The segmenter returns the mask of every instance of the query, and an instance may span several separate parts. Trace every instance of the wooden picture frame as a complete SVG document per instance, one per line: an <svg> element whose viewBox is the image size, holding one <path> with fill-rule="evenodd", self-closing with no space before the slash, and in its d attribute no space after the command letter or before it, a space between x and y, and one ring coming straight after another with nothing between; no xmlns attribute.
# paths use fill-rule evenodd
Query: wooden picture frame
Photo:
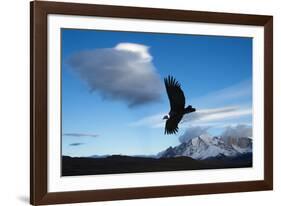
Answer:
<svg viewBox="0 0 281 206"><path fill-rule="evenodd" d="M146 198L207 194L269 190L273 190L273 16L239 14L191 11L145 8L83 4L34 1L30 4L30 46L31 50L30 61L31 65L30 80L30 160L30 203L36 205L101 201ZM54 14L82 16L93 16L119 18L142 19L154 20L211 23L242 25L249 25L262 26L264 29L264 135L264 180L250 181L182 185L143 187L79 191L65 192L48 192L48 185L47 178L48 174L47 153L47 125L48 110L47 71L47 15Z"/></svg>

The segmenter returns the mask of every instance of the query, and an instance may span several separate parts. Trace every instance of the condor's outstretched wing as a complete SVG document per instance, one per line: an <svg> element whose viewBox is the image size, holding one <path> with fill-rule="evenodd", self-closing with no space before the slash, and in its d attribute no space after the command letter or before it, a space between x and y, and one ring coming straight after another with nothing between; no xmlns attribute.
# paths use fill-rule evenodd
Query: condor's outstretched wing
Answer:
<svg viewBox="0 0 281 206"><path fill-rule="evenodd" d="M178 81L174 80L176 79L171 76L168 76L168 78L164 78L165 85L169 100L172 113L173 112L180 112L184 110L185 104L185 97L180 85Z"/></svg>
<svg viewBox="0 0 281 206"><path fill-rule="evenodd" d="M176 116L169 118L166 122L165 129L165 133L163 134L176 134L178 131L178 125L182 118L182 116Z"/></svg>

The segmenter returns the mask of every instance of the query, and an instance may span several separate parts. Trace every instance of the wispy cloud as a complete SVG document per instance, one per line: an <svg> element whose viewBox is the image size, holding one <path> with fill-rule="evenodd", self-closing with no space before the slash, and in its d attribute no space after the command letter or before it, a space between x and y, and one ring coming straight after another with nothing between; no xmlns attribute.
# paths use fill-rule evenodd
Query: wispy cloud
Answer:
<svg viewBox="0 0 281 206"><path fill-rule="evenodd" d="M97 137L100 135L96 134L82 133L64 133L63 136L76 137Z"/></svg>
<svg viewBox="0 0 281 206"><path fill-rule="evenodd" d="M215 91L209 93L200 97L193 99L192 100L192 104L199 105L203 107L210 106L208 105L229 104L233 104L233 102L240 102L251 101L252 95L252 81L251 79L247 79L242 81L228 87Z"/></svg>
<svg viewBox="0 0 281 206"><path fill-rule="evenodd" d="M97 91L103 98L108 99L122 101L126 103L130 107L153 102L157 102L161 100L161 95L164 90L163 83L152 62L152 57L149 51L149 47L145 45L130 43L120 43L112 48L103 48L76 53L70 57L68 63L71 67L89 87L90 91Z"/></svg>
<svg viewBox="0 0 281 206"><path fill-rule="evenodd" d="M232 106L230 107L222 107L218 108L206 109L199 110L195 112L184 116L182 121L181 122L181 126L187 126L191 124L195 126L198 125L203 126L203 125L207 126L211 126L220 125L224 120L228 120L240 118L240 117L250 115L252 114L252 109L250 108L245 108L237 106ZM153 115L139 120L130 124L132 126L145 126L154 128L165 127L165 120L162 119L165 114L166 113L162 113L154 115Z"/></svg>
<svg viewBox="0 0 281 206"><path fill-rule="evenodd" d="M203 109L191 114L187 115L184 116L183 119L182 123L186 122L190 122L194 123L199 122L199 123L206 122L211 122L229 119L232 119L247 115L251 115L252 113L252 109L250 108L245 108L237 106L230 106L232 107L227 107L208 109Z"/></svg>
<svg viewBox="0 0 281 206"><path fill-rule="evenodd" d="M77 146L84 145L86 143L82 143L78 142L79 143L72 143L68 145L70 146Z"/></svg>

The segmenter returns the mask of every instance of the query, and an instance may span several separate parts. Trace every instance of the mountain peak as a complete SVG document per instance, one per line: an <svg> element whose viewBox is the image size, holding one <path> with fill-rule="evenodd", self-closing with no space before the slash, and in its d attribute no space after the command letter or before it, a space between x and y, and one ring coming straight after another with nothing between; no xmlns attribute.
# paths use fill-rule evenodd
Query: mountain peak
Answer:
<svg viewBox="0 0 281 206"><path fill-rule="evenodd" d="M218 137L216 136L212 137L208 135L200 135L178 145L174 147L170 147L156 155L161 158L162 157L168 158L171 157L186 156L190 157L194 159L205 159L215 157L225 156L230 157L234 157L241 154L248 153L252 153L252 139L248 138L249 137L227 138Z"/></svg>

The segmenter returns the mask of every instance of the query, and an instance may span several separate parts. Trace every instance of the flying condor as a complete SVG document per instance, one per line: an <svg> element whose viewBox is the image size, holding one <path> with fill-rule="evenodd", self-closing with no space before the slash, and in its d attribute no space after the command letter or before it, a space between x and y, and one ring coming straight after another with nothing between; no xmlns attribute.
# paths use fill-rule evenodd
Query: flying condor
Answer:
<svg viewBox="0 0 281 206"><path fill-rule="evenodd" d="M174 77L170 76L166 77L168 78L164 78L164 81L170 104L170 110L169 115L165 115L162 119L166 119L165 130L165 134L176 134L178 131L178 125L184 115L195 111L197 110L190 105L189 106L185 108L185 97L180 84Z"/></svg>

